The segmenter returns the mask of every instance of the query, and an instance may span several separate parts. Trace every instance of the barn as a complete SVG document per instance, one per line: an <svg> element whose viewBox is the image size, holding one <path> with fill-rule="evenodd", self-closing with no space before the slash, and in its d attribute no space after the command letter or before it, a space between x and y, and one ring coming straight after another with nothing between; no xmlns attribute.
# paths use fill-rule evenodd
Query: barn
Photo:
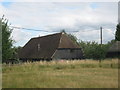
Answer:
<svg viewBox="0 0 120 90"><path fill-rule="evenodd" d="M116 41L113 45L112 44L108 50L106 57L111 58L116 57L120 57L120 41Z"/></svg>
<svg viewBox="0 0 120 90"><path fill-rule="evenodd" d="M81 48L76 44L64 33L55 33L57 34L46 35L48 36L37 37L30 39L20 51L19 54L19 59L24 61L29 60L49 60L56 59L54 60L65 59L79 59L83 58L83 53Z"/></svg>

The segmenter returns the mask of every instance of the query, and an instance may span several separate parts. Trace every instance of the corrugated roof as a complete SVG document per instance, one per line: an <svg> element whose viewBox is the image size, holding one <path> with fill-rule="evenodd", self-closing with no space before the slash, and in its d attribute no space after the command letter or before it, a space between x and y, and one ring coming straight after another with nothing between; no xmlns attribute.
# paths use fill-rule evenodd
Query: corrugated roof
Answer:
<svg viewBox="0 0 120 90"><path fill-rule="evenodd" d="M33 38L29 41L28 42L22 49L19 53L19 57L22 58L51 58L57 48L79 48L79 46L74 43L69 37L68 39L68 36L62 33L57 33L55 34L50 35L34 38Z"/></svg>

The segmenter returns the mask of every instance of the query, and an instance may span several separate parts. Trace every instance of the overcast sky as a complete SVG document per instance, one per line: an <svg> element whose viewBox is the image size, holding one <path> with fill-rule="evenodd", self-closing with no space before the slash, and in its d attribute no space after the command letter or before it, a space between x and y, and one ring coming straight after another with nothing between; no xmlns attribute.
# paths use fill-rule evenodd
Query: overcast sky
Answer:
<svg viewBox="0 0 120 90"><path fill-rule="evenodd" d="M35 32L37 31L30 31L19 29L14 29L12 33L12 38L17 42L13 45L18 46L22 46L26 43L27 43L29 39L34 37L48 35L48 34L52 34L58 32L60 32L61 29L65 29L67 32L72 34L76 36L79 40L88 41L95 41L99 43L100 41L100 26L104 27L103 28L103 43L105 43L113 39L114 39L114 35L116 27L116 25L118 22L118 3L116 2L70 2L0 2L0 18L4 14L7 19L9 19L9 21L12 25L10 26L24 27L26 28L39 29L44 31ZM77 32L71 32L73 31L79 31ZM43 32L45 31L50 31L48 32ZM52 32L52 31L56 31L57 32Z"/></svg>

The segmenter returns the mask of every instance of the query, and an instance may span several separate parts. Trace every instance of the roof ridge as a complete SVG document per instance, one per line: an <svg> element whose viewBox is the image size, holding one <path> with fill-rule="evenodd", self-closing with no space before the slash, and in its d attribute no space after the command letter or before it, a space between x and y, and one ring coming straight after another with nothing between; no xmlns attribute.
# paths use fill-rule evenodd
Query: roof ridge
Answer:
<svg viewBox="0 0 120 90"><path fill-rule="evenodd" d="M68 35L68 34L63 33L61 34L67 37L69 41L73 43L76 47L76 48L80 48L82 47L78 46L79 45L72 40L71 39ZM59 49L60 47L60 42L58 47ZM62 35L61 38L60 41L62 39Z"/></svg>
<svg viewBox="0 0 120 90"><path fill-rule="evenodd" d="M32 39L36 39L46 37L55 35L59 34L63 34L61 32L60 33L56 33L47 35L36 37L30 38Z"/></svg>
<svg viewBox="0 0 120 90"><path fill-rule="evenodd" d="M61 34L59 41L57 48L59 48L59 46L61 42L62 35L63 33L61 31L60 35ZM52 59L55 53L56 53L57 49L56 49L51 57Z"/></svg>
<svg viewBox="0 0 120 90"><path fill-rule="evenodd" d="M75 42L67 35L66 35L71 42L75 44L78 48L81 48L81 46L80 46Z"/></svg>
<svg viewBox="0 0 120 90"><path fill-rule="evenodd" d="M63 33L62 32L59 40L58 48L59 48L61 41Z"/></svg>

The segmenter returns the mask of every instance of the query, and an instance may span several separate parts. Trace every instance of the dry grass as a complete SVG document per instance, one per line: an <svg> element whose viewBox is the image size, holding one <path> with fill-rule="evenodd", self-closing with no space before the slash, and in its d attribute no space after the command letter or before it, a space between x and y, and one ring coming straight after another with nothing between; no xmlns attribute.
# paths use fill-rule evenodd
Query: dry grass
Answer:
<svg viewBox="0 0 120 90"><path fill-rule="evenodd" d="M58 61L52 61L48 62L44 61L36 62L33 63L29 62L23 64L15 65L3 65L3 79L2 77L3 83L3 88L117 88L118 86L118 60L117 59L113 59L109 60L103 60L100 65L99 61L91 60L85 60L63 61L64 60Z"/></svg>

